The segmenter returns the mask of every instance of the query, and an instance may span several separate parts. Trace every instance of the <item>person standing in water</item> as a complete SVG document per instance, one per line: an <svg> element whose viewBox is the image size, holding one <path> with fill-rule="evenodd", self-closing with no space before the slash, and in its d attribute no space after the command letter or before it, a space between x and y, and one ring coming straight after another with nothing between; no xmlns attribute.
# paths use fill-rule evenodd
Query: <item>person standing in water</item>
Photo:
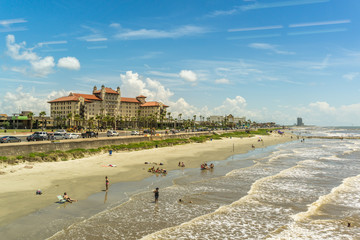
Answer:
<svg viewBox="0 0 360 240"><path fill-rule="evenodd" d="M159 188L157 188L153 191L154 193L155 199L155 203L159 202L158 201L159 195Z"/></svg>
<svg viewBox="0 0 360 240"><path fill-rule="evenodd" d="M109 181L107 176L105 177L106 191L108 191L109 185Z"/></svg>

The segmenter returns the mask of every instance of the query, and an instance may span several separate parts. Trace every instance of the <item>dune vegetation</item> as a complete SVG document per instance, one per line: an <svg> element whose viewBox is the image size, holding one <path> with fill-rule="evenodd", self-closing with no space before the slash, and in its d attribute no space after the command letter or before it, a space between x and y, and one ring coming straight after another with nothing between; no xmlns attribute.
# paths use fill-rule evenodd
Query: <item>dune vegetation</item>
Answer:
<svg viewBox="0 0 360 240"><path fill-rule="evenodd" d="M221 134L212 134L194 137L186 138L187 139L178 138L159 140L147 141L136 143L103 146L98 148L86 149L73 149L65 151L61 151L59 150L55 151L43 152L34 152L26 155L10 156L0 156L0 162L11 164L16 164L24 162L43 162L62 161L66 161L85 157L97 154L105 153L112 149L113 152L128 151L135 151L139 150L171 146L176 145L191 143L200 143L211 140L218 140L224 138L230 138L232 137L237 138L250 137L256 135L268 135L269 129L259 129L255 131L248 131L246 132L242 131L228 132Z"/></svg>

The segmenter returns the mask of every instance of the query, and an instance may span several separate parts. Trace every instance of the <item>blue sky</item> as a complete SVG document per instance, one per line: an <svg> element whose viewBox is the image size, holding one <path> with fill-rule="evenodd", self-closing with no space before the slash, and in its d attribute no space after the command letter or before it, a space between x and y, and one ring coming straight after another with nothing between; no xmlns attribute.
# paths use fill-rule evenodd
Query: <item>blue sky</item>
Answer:
<svg viewBox="0 0 360 240"><path fill-rule="evenodd" d="M170 106L169 110L175 118L180 112L184 117L232 114L236 116L243 116L256 122L273 121L282 124L292 124L301 116L306 124L325 125L360 125L360 25L359 20L360 0L214 0L210 1L192 0L87 1L27 1L1 0L0 5L0 78L1 88L0 113L13 114L22 110L45 111L49 115L49 105L47 101L66 95L70 92L90 93L94 85L99 87L103 84L114 89L120 85L123 97L134 97L141 94L148 96L147 100L159 100Z"/></svg>

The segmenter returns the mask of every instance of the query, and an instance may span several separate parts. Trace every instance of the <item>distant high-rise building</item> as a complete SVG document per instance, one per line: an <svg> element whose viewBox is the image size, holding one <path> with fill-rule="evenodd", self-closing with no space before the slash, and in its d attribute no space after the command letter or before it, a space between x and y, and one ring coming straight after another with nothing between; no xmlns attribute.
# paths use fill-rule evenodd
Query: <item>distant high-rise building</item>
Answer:
<svg viewBox="0 0 360 240"><path fill-rule="evenodd" d="M304 126L304 124L302 120L302 118L298 117L297 120L297 126Z"/></svg>

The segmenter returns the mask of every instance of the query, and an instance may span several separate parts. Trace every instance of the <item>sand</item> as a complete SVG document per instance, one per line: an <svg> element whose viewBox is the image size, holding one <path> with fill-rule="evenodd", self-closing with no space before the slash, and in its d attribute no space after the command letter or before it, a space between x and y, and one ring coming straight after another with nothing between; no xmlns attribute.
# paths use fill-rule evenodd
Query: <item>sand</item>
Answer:
<svg viewBox="0 0 360 240"><path fill-rule="evenodd" d="M60 162L26 163L13 166L2 165L0 179L0 226L7 224L16 219L55 203L57 200L57 195L62 195L65 191L72 198L80 201L87 198L91 194L105 190L105 176L108 176L110 181L110 189L112 183L123 181L134 181L143 179L153 174L147 172L148 168L154 166L154 164L143 164L147 162L163 163L163 166L155 165L155 167L165 168L169 171L179 168L178 161L184 162L187 168L199 168L201 163L222 160L224 160L232 155L247 152L251 150L253 145L258 148L281 143L293 140L290 135L283 135L273 134L268 136L257 136L249 138L227 138L220 140L208 141L204 143L196 143L138 151L113 153L110 157L108 153L79 159ZM42 189L43 195L35 195L36 189ZM263 138L263 142L258 142L259 137ZM110 163L117 167L109 167Z"/></svg>

